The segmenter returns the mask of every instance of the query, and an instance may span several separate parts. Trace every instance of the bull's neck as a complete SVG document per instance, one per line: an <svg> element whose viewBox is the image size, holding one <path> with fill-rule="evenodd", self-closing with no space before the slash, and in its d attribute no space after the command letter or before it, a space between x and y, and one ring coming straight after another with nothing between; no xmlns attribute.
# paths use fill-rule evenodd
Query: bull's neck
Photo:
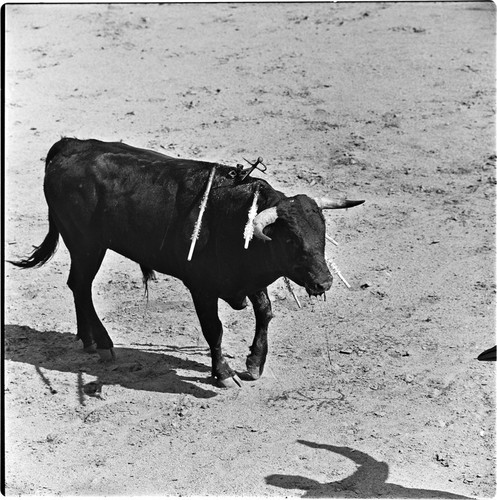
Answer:
<svg viewBox="0 0 497 500"><path fill-rule="evenodd" d="M257 241L254 250L254 257L257 264L254 268L254 277L261 278L265 277L269 284L273 282L277 279L285 275L285 271L284 264L285 260L284 256L278 254L274 245L272 242Z"/></svg>

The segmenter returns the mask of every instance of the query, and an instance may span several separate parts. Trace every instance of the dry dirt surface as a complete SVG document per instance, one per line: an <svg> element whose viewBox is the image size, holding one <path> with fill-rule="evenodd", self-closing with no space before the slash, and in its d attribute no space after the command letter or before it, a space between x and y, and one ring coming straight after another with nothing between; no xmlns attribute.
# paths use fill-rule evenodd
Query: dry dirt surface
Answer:
<svg viewBox="0 0 497 500"><path fill-rule="evenodd" d="M331 195L368 200L354 210L326 212L327 228L340 245L326 247L351 285L349 290L337 277L326 302L308 298L304 290L295 288L303 307L299 310L280 279L269 288L275 315L270 327L270 353L263 378L237 389L219 389L210 378L210 358L187 290L178 280L160 275L145 299L139 266L109 251L93 287L96 307L116 345L117 364L106 366L75 341L75 313L66 281L70 262L63 243L52 260L40 269L24 271L5 263L5 442L6 492L11 495L165 495L440 498L491 497L495 494L495 364L476 360L479 353L495 344L495 6L491 3L443 3L281 4L159 4L10 5L6 7L6 73L5 258L27 255L47 234L47 209L42 190L44 159L50 146L62 136L116 140L178 156L234 164L262 156L269 169L264 179L288 194ZM255 327L251 308L236 313L223 303L224 345L232 367L242 372Z"/></svg>

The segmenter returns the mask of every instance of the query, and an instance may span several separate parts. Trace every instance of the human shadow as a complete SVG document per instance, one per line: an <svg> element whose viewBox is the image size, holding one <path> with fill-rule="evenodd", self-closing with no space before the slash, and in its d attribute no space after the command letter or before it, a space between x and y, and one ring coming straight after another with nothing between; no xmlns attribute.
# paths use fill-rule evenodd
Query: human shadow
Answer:
<svg viewBox="0 0 497 500"><path fill-rule="evenodd" d="M177 346L144 344L135 349L131 348L115 347L117 362L112 364L101 363L97 354L89 354L83 351L80 341L76 342L75 334L52 331L41 332L26 326L16 325L4 325L5 359L33 365L45 386L53 393L57 392L57 388L53 387L45 370L54 370L74 373L78 382L78 393L81 402L83 397L82 374L86 373L97 378L96 385L120 385L127 388L165 393L182 394L189 394L197 398L211 398L219 394L213 390L202 388L198 383L213 385L213 380L210 374L210 358L207 351L197 346ZM189 354L206 356L206 365L188 358ZM178 369L199 372L198 376L182 376L177 373ZM184 356L176 356L171 353L182 353Z"/></svg>
<svg viewBox="0 0 497 500"><path fill-rule="evenodd" d="M266 477L266 483L277 487L289 489L299 489L308 490L302 497L309 498L448 498L454 499L471 498L460 495L437 490L426 489L408 488L388 482L389 468L387 463L378 461L369 455L353 448L322 444L301 440L297 441L302 444L313 448L327 450L341 455L353 461L359 467L352 475L342 480L329 483L322 483L302 476L274 474Z"/></svg>

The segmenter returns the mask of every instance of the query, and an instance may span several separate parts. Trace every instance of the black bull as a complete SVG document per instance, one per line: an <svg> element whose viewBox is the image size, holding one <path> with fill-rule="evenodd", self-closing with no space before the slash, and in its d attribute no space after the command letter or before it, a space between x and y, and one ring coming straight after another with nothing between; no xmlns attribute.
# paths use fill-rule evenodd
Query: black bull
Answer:
<svg viewBox="0 0 497 500"><path fill-rule="evenodd" d="M302 195L287 197L263 180L241 175L239 170L217 164L175 158L119 143L64 138L52 146L47 156L44 189L49 209L49 231L43 243L27 258L14 264L26 268L42 265L55 253L60 233L70 253L71 263L68 284L74 295L78 336L88 352L98 351L103 360L114 359L113 343L94 309L91 286L108 248L140 264L145 278L153 277L153 270L180 278L190 291L203 333L211 351L213 377L224 386L241 383L222 355L222 325L218 316L218 298L223 299L235 309L244 308L247 296L253 305L256 322L255 336L247 361L247 376L255 380L262 374L267 354L267 329L273 314L266 287L280 277L285 276L306 289L310 295L320 295L331 287L332 279L325 260L325 223L321 208L346 208L363 202L318 200ZM258 191L258 211L274 215L257 226L254 220L255 237L245 250L243 236L249 210ZM192 261L187 260L193 230L199 216L199 208L213 165L216 169Z"/></svg>

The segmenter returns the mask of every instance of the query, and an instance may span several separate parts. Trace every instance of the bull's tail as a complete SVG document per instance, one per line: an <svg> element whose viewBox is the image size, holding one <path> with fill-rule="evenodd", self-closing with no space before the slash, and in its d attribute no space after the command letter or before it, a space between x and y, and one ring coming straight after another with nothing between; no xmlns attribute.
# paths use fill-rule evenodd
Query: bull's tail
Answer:
<svg viewBox="0 0 497 500"><path fill-rule="evenodd" d="M7 261L21 268L28 268L39 267L46 263L54 254L57 249L59 237L59 231L52 217L49 212L49 231L41 245L37 247L29 257L19 261Z"/></svg>

